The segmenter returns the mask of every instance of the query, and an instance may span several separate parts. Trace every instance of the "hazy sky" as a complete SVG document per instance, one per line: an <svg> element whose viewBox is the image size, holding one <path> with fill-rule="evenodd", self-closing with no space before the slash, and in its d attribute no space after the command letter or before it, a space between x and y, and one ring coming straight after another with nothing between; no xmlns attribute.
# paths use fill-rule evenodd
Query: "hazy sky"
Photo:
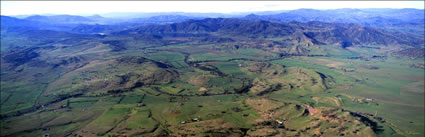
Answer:
<svg viewBox="0 0 425 137"><path fill-rule="evenodd" d="M424 1L119 1L42 1L1 1L1 14L6 15L44 14L48 13L55 14L67 14L78 15L97 14L115 12L200 12L204 13L208 12L223 13L239 12L260 11L290 10L302 8L325 9L348 8L411 8L424 9Z"/></svg>

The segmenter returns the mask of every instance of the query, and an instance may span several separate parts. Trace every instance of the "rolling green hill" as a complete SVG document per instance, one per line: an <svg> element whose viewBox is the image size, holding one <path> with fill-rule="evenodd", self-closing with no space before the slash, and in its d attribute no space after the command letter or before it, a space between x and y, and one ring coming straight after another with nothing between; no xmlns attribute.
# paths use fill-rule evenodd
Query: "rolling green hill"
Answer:
<svg viewBox="0 0 425 137"><path fill-rule="evenodd" d="M31 29L26 26L24 30L14 31L2 31L1 80L0 136L199 136L415 136L424 136L424 81L423 58L424 38L416 35L402 32L390 31L353 24L314 22L280 22L231 18L209 18L200 20L190 20L177 23L140 26L122 29L103 34L85 33L84 30L97 31L89 27L80 27L85 34L50 30ZM100 29L106 26L98 25Z"/></svg>

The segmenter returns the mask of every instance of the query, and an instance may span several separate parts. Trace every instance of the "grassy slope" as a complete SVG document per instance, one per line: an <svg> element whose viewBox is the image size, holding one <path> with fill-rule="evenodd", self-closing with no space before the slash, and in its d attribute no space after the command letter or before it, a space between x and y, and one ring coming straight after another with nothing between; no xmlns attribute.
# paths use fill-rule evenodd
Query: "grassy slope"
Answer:
<svg viewBox="0 0 425 137"><path fill-rule="evenodd" d="M315 104L319 107L338 107L354 111L376 113L388 121L384 128L391 127L401 134L408 136L420 136L425 134L422 130L424 126L423 88L411 84L423 82L423 70L415 68L409 68L406 64L407 60L390 58L383 62L376 60L369 61L344 59L351 56L369 56L376 53L369 49L358 49L351 51L344 50L329 46L312 50L311 54L333 53L331 57L294 57L271 61L270 63L277 65L285 65L288 69L289 74L276 77L277 81L291 81L299 76L294 74L294 68L301 68L311 76L317 80L318 76L312 76L317 71L333 78L335 83L328 92L312 92L318 89L301 89L297 88L292 91L283 89L266 96L274 99L303 104ZM12 119L9 124L2 124L2 128L13 128L28 122L23 119L36 120L41 120L41 123L25 126L24 130L29 130L35 134L42 134L46 132L36 128L49 126L59 134L77 131L82 134L93 135L103 135L107 133L116 133L120 128L142 129L155 128L159 122L161 130L177 130L166 125L177 125L182 121L190 121L195 117L204 120L221 119L238 127L253 128L251 122L259 118L260 114L251 107L242 105L242 100L252 94L242 96L226 95L203 97L190 97L186 99L176 98L177 102L169 102L169 96L159 95L150 88L139 88L124 94L128 96L122 97L82 98L73 98L69 100L69 106L62 110L63 114L59 114L52 112L41 112L42 110ZM154 60L168 63L176 67L180 73L182 78L171 84L159 84L154 86L171 93L178 93L182 87L174 89L172 86L184 85L188 90L182 94L196 94L201 86L210 85L213 92L220 92L222 88L221 82L229 83L226 88L240 87L240 83L236 80L232 83L226 79L215 77L209 73L205 75L212 79L205 85L192 85L187 83L184 78L206 74L203 70L189 68L185 62L183 53L170 51L144 54L134 51L125 51L121 53L112 53L106 52L107 47L100 45L84 51L73 51L77 54L83 54L88 58L94 58L96 54L101 57L131 55L141 55ZM11 84L2 80L2 114L32 107L42 90L41 86L23 86L16 83ZM211 60L224 61L235 58L262 59L273 54L255 49L246 49L223 51L211 51L206 44L196 49L181 48L185 45L169 46L177 50L182 50L190 54L189 61L200 61ZM230 62L220 62L211 64L224 73L237 78L247 78L252 80L257 77L267 78L269 77L248 73L240 69L239 65L251 61L234 61ZM372 98L378 101L379 106L368 104L361 104L353 102L351 98L343 97L342 101L335 98L336 95L341 93L357 97ZM74 113L87 114L87 118L82 118L74 123L62 125L53 123L66 123L73 120L66 117ZM299 124L290 124L292 128L303 127L298 123L304 123L309 120L304 117L296 117L291 122ZM136 108L136 104L143 94L148 94L143 101L147 106L143 108ZM22 95L29 102L16 105ZM340 72L340 68L355 69L355 72ZM99 66L97 70L107 72L106 67ZM64 51L57 50L54 55L64 54ZM371 70L367 66L377 66L378 70ZM240 112L232 111L236 107L241 108ZM386 136L392 132L388 131L380 135ZM127 67L119 72L136 68ZM67 100L63 100L59 106L66 104ZM55 93L56 90L48 90L48 93ZM14 92L3 92L4 88L9 90ZM167 49L163 48L150 48L154 50ZM11 131L22 131L22 129L7 130ZM77 80L82 76L74 75ZM339 88L350 85L351 88ZM89 114L86 109L95 112ZM28 94L27 90L35 90ZM7 100L4 96L12 96ZM242 114L250 114L243 118ZM65 92L71 91L64 87ZM16 137L22 133L15 133ZM51 110L56 106L52 105ZM40 118L39 113L43 114Z"/></svg>

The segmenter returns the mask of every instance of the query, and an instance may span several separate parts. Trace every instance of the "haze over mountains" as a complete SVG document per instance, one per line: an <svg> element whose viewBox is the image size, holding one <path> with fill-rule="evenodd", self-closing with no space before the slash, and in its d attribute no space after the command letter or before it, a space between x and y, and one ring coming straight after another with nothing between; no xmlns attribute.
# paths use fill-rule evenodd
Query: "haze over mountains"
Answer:
<svg viewBox="0 0 425 137"><path fill-rule="evenodd" d="M394 32L384 32L383 30L351 24L329 23L317 22L319 21L304 23L296 22L284 23L280 23L256 20L258 21L235 19L216 18L218 19L213 19L193 20L165 25L142 26L133 30L132 29L125 31L129 33L134 32L140 34L152 34L156 35L179 34L195 33L200 34L204 33L206 34L214 32L224 35L236 35L256 38L260 37L260 38L289 36L291 37L290 42L295 40L299 42L311 44L335 44L337 43L345 47L362 44L397 45L407 45L420 47L420 45L424 42L422 38L406 34Z"/></svg>
<svg viewBox="0 0 425 137"><path fill-rule="evenodd" d="M122 33L135 32L141 34L164 35L162 36L182 34L195 34L215 35L211 33L221 33L221 35L238 35L250 37L267 37L288 36L290 41L296 41L307 45L322 44L336 44L346 47L358 44L407 45L415 47L420 47L423 43L424 29L424 10L414 9L342 9L328 10L300 9L299 10L285 11L276 14L275 12L259 12L263 15L250 14L232 15L209 13L165 13L137 14L133 15L134 18L106 18L99 15L87 16L63 15L57 15L47 16L35 15L18 18L6 16L1 16L1 23L2 32L22 32L30 30L49 30L60 31L79 34L96 34L100 33L105 34L112 33L117 34ZM222 17L233 17L231 18L220 18ZM138 18L143 15L145 18Z"/></svg>
<svg viewBox="0 0 425 137"><path fill-rule="evenodd" d="M424 10L414 9L345 9L325 10L303 9L298 10L284 11L280 11L280 13L272 12L245 13L233 14L207 13L141 13L123 14L124 16L111 16L114 18L106 18L101 15L86 16L64 15L55 15L49 16L33 15L25 17L17 16L21 18L19 19L6 18L2 19L2 28L13 27L13 25L20 26L25 25L32 28L43 29L55 28L56 25L66 25L64 31L70 31L79 24L86 24L93 25L93 27L98 28L95 24L109 25L106 30L115 30L112 28L123 28L134 27L138 25L175 23L192 19L215 18L219 17L224 18L238 18L248 20L262 20L274 22L289 22L293 21L302 22L316 21L332 23L352 23L359 24L370 27L407 32L422 35L425 33L419 28L423 27L424 21ZM85 33L89 33L91 31L82 31ZM101 31L94 31L95 34ZM88 29L87 25L84 27ZM80 30L82 28L74 30Z"/></svg>

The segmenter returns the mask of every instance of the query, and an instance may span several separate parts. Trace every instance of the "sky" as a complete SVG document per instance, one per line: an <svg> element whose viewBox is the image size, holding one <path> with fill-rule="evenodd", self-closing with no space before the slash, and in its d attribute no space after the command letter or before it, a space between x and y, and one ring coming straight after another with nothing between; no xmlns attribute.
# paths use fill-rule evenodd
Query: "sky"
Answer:
<svg viewBox="0 0 425 137"><path fill-rule="evenodd" d="M177 12L220 13L249 12L264 11L292 10L301 8L322 9L355 8L409 8L424 9L424 1L1 1L1 15L20 15L43 14L59 14L82 15L87 15L107 13L118 12Z"/></svg>

